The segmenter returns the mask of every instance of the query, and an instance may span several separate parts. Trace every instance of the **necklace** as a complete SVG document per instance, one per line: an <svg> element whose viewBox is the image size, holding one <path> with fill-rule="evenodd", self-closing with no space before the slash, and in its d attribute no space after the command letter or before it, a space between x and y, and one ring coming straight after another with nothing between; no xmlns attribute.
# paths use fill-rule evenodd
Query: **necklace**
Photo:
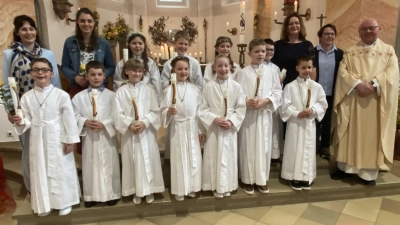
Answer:
<svg viewBox="0 0 400 225"><path fill-rule="evenodd" d="M50 91L49 94L47 95L42 103L40 103L36 95L36 91L34 89L34 94L37 101L40 106L40 109L45 102L48 97L49 96L50 96L51 93L54 88L54 85L53 87Z"/></svg>
<svg viewBox="0 0 400 225"><path fill-rule="evenodd" d="M301 102L304 108L306 108L306 104L304 104L303 99L303 95L301 90L300 83L297 81L299 93L300 93Z"/></svg>
<svg viewBox="0 0 400 225"><path fill-rule="evenodd" d="M182 98L181 95L179 91L179 88L177 88L177 90L179 97L181 100L182 103L184 99L185 98L187 86L187 82L185 82L185 90Z"/></svg>

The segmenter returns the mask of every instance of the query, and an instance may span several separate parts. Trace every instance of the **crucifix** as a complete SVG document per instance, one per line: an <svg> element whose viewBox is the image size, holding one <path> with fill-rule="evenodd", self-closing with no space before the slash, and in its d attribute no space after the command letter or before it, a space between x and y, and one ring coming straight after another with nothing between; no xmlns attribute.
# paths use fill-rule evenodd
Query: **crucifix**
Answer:
<svg viewBox="0 0 400 225"><path fill-rule="evenodd" d="M322 14L321 15L320 17L317 17L317 19L320 19L320 27L322 27L324 18L328 18Z"/></svg>

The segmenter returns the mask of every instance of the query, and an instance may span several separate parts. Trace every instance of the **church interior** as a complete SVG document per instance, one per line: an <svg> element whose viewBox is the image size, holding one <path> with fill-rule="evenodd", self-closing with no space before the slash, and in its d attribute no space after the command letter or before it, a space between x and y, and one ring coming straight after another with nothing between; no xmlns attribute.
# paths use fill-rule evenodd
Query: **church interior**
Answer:
<svg viewBox="0 0 400 225"><path fill-rule="evenodd" d="M337 181L330 178L334 164L317 156L317 178L311 191L294 192L284 179L280 178L280 165L271 167L269 184L270 192L266 194L247 195L240 186L229 198L215 199L212 192L200 191L195 198L179 202L175 200L169 190L170 182L170 169L164 158L166 130L162 127L157 134L166 191L155 195L155 201L151 204L142 203L138 205L133 204L132 197L124 197L113 207L99 204L91 208L85 208L83 204L73 206L72 213L62 217L55 213L45 217L39 217L32 212L28 193L23 184L21 161L22 148L13 127L9 122L5 110L0 110L0 162L13 199L16 203L13 211L3 214L0 206L0 225L31 224L105 224L167 225L171 224L184 225L236 224L247 225L315 225L319 224L332 225L390 225L400 224L400 162L396 160L389 167L389 171L379 173L376 185L371 187L361 185L353 178ZM198 60L202 69L215 58L214 43L218 36L230 37L233 43L231 54L232 60L239 64L248 65L251 60L247 53L247 46L253 38L270 38L275 41L280 39L282 23L286 15L294 11L292 0L80 0L0 0L0 51L8 49L12 41L13 21L15 16L25 14L35 19L41 39L45 46L54 52L56 62L60 67L65 38L75 34L75 14L79 8L86 7L97 12L98 34L103 35L103 30L106 25L122 18L131 30L141 32L146 36L150 53L162 70L162 64L173 55L171 47L164 38L169 38L176 30L187 29L193 40L187 53ZM302 16L307 34L306 38L315 46L320 42L317 33L321 26L330 23L335 25L337 29L335 45L343 50L359 42L358 27L362 19L372 17L377 19L381 28L379 38L384 42L394 47L399 58L400 54L400 0L298 0L298 13ZM123 57L123 50L127 46L123 41L109 40L114 60L118 63ZM397 127L395 148L400 150L400 121ZM60 74L62 87L66 92L70 88L67 79ZM240 25L242 11L244 16L245 26ZM0 69L4 60L0 54ZM394 154L400 159L400 151ZM166 35L161 38L156 32ZM75 154L78 161L80 156Z"/></svg>

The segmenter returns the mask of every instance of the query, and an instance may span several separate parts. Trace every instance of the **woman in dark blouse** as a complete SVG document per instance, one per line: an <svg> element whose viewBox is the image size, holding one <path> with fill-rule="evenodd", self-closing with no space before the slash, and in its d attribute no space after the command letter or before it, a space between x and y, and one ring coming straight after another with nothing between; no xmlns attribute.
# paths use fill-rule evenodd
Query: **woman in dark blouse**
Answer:
<svg viewBox="0 0 400 225"><path fill-rule="evenodd" d="M297 13L293 13L285 18L284 22L282 27L280 40L275 42L275 53L272 62L278 66L281 70L286 69L287 71L285 80L283 82L283 86L295 80L299 73L296 70L297 59L299 55L305 54L314 55L313 46L311 42L306 40L306 32L304 24L302 19Z"/></svg>

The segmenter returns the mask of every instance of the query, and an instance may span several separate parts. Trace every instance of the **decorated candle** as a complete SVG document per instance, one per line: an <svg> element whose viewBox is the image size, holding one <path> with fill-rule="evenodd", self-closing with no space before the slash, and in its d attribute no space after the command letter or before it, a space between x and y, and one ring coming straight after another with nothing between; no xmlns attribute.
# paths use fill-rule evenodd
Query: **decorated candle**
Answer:
<svg viewBox="0 0 400 225"><path fill-rule="evenodd" d="M173 73L171 75L170 82L171 80L172 94L172 107L176 108L175 107L176 105L176 84L177 78L176 80L176 75L177 74Z"/></svg>
<svg viewBox="0 0 400 225"><path fill-rule="evenodd" d="M15 114L22 118L23 118L23 115L19 100L19 96L16 82L14 77L8 77L8 81L10 89L12 100L14 106ZM20 124L25 124L24 121L25 120L21 120Z"/></svg>
<svg viewBox="0 0 400 225"><path fill-rule="evenodd" d="M91 93L92 97L91 96L92 100L92 106L93 120L98 120L97 111L97 104L98 90L96 89L92 89Z"/></svg>
<svg viewBox="0 0 400 225"><path fill-rule="evenodd" d="M296 0L294 3L294 12L298 12L297 11L298 2Z"/></svg>

